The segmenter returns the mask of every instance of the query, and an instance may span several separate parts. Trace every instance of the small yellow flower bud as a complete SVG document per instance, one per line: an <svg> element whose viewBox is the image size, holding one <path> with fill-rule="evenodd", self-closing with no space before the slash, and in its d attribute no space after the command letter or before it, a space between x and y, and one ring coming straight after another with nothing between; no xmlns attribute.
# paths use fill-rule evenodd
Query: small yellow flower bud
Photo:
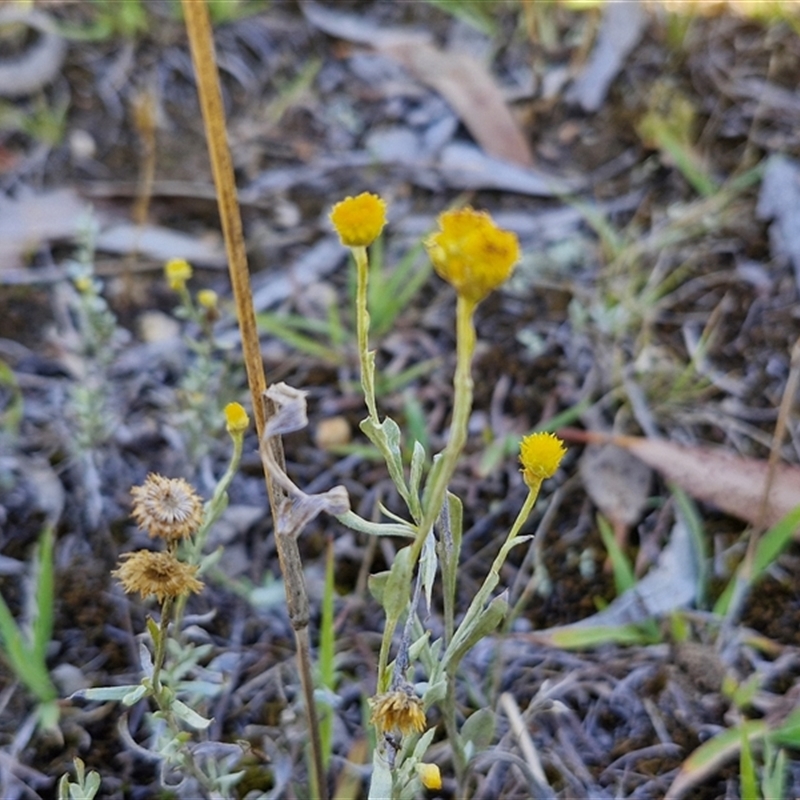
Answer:
<svg viewBox="0 0 800 800"><path fill-rule="evenodd" d="M348 197L334 206L329 217L340 238L342 244L347 247L369 246L380 234L386 223L386 202L375 194L363 193L355 197Z"/></svg>
<svg viewBox="0 0 800 800"><path fill-rule="evenodd" d="M442 786L442 781L440 769L436 764L421 762L416 765L417 771L424 787L433 790L439 790Z"/></svg>
<svg viewBox="0 0 800 800"><path fill-rule="evenodd" d="M171 289L178 291L184 287L186 283L192 276L192 267L185 259L170 259L165 265L165 275L169 283Z"/></svg>
<svg viewBox="0 0 800 800"><path fill-rule="evenodd" d="M515 234L498 228L488 213L467 208L442 213L438 219L440 231L431 235L425 243L431 261L437 273L452 285L458 294L474 303L478 303L507 280L520 257L519 243Z"/></svg>
<svg viewBox="0 0 800 800"><path fill-rule="evenodd" d="M74 285L80 293L85 294L89 293L92 288L92 279L88 276L83 276L77 277L74 281Z"/></svg>
<svg viewBox="0 0 800 800"><path fill-rule="evenodd" d="M224 412L226 419L226 427L229 434L233 435L242 433L249 427L249 417L246 411L242 405L236 402L233 402L226 405Z"/></svg>
<svg viewBox="0 0 800 800"><path fill-rule="evenodd" d="M197 294L197 301L200 306L206 309L211 310L215 309L218 304L218 295L214 290L208 289L202 289Z"/></svg>
<svg viewBox="0 0 800 800"><path fill-rule="evenodd" d="M520 461L522 465L523 478L526 484L531 488L537 487L543 480L551 477L555 474L566 451L563 441L551 433L541 432L531 434L522 439L520 450Z"/></svg>

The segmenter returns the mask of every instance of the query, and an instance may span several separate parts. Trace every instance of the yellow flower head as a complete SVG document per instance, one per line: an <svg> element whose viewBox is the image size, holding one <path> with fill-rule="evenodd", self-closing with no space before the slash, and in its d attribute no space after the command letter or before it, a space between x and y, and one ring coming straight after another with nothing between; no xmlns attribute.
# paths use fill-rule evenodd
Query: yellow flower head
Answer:
<svg viewBox="0 0 800 800"><path fill-rule="evenodd" d="M380 234L386 223L386 204L384 200L376 195L364 192L356 197L349 197L334 205L329 217L340 238L342 245L349 247L369 246Z"/></svg>
<svg viewBox="0 0 800 800"><path fill-rule="evenodd" d="M216 308L218 304L218 295L214 290L208 289L202 289L197 294L197 300L200 306L208 310L212 310Z"/></svg>
<svg viewBox="0 0 800 800"><path fill-rule="evenodd" d="M476 304L507 280L520 257L519 243L515 234L498 228L488 213L467 208L442 213L438 219L440 231L431 235L425 243L430 258L437 273L454 287L458 294Z"/></svg>
<svg viewBox="0 0 800 800"><path fill-rule="evenodd" d="M139 551L122 554L118 567L112 574L119 579L126 593L139 592L143 599L154 594L162 604L166 598L175 598L188 592L197 593L203 589L204 584L195 576L199 566L193 566L180 561L169 552Z"/></svg>
<svg viewBox="0 0 800 800"><path fill-rule="evenodd" d="M226 420L226 427L229 434L233 435L242 433L249 427L249 418L247 412L241 404L233 402L226 405L224 412Z"/></svg>
<svg viewBox="0 0 800 800"><path fill-rule="evenodd" d="M397 731L404 735L415 732L420 732L425 729L426 721L422 700L414 694L413 688L408 685L374 697L369 700L371 711L370 722L375 725L380 734L393 731Z"/></svg>
<svg viewBox="0 0 800 800"><path fill-rule="evenodd" d="M439 790L442 786L442 781L440 769L436 764L420 762L415 766L424 787L433 790Z"/></svg>
<svg viewBox="0 0 800 800"><path fill-rule="evenodd" d="M160 537L169 541L189 537L197 531L203 520L203 511L202 502L192 486L182 478L171 479L151 472L143 485L132 488L131 493L134 501L132 515L136 522L153 537Z"/></svg>
<svg viewBox="0 0 800 800"><path fill-rule="evenodd" d="M183 288L188 280L191 279L193 273L191 265L185 259L170 259L165 265L165 275L170 286L174 291L178 291Z"/></svg>
<svg viewBox="0 0 800 800"><path fill-rule="evenodd" d="M542 480L552 477L557 470L566 451L563 441L551 433L540 432L531 434L522 439L520 450L520 461L522 465L523 478L526 484L531 488L538 486Z"/></svg>

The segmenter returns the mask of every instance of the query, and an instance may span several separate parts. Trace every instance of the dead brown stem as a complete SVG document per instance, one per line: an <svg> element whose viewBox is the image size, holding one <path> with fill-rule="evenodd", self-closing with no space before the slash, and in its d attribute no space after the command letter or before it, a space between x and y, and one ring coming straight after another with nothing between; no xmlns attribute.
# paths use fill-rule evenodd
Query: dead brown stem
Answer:
<svg viewBox="0 0 800 800"><path fill-rule="evenodd" d="M267 419L272 410L265 398L266 383L252 299L243 233L232 164L228 142L210 21L205 2L182 0L208 145L241 337L243 354L259 440L263 438ZM308 626L308 602L296 540L292 537L278 535L278 515L286 496L283 489L275 484L269 473L264 474L276 534L275 539L287 597L287 607L295 635L301 681L307 713L312 753L312 783L317 797L327 800L328 795L324 772L318 718L314 699ZM284 465L284 457L281 437L273 436L267 444L276 463Z"/></svg>

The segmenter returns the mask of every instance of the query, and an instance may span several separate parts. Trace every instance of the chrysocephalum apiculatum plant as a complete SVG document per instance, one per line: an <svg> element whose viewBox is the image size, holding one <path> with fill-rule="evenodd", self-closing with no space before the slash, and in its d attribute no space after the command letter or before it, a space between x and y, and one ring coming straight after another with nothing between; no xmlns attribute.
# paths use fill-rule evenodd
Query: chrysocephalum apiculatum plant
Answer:
<svg viewBox="0 0 800 800"><path fill-rule="evenodd" d="M353 254L357 272L356 310L361 382L368 414L360 427L385 458L390 476L409 511L408 523L373 525L349 512L338 517L343 523L368 534L407 535L411 544L398 552L388 572L372 577L371 588L385 610L386 619L378 665L377 693L368 701L377 738L369 798L414 798L422 786L434 789L441 787L440 767L423 760L436 730L427 727L426 711L435 704L439 707L451 749L451 766L458 788L463 791L468 763L476 751L477 725L460 725L456 704L456 684L459 665L466 653L481 639L495 632L509 611L505 593L491 597L510 549L531 537L519 534L536 501L543 481L555 474L566 451L560 439L549 433L535 433L522 439L520 458L523 479L530 491L480 588L463 617L456 622L456 602L461 538L461 503L447 490L467 440L467 425L472 407L472 361L476 341L474 314L477 304L506 281L521 256L516 235L497 227L489 214L468 208L444 212L438 219L439 229L424 242L434 268L456 291L456 362L452 419L445 449L435 457L429 473L424 477L425 452L415 441L408 471L402 461L401 430L393 419L379 416L375 396L375 356L369 349L369 314L367 306L368 248L386 224L386 204L379 196L366 193L335 204L329 217L342 242ZM442 585L444 632L442 639L431 641L417 614L423 592L429 606L437 574ZM425 682L411 683L416 667L424 674ZM485 710L486 725L492 725L491 710ZM399 637L394 636L402 620L403 628ZM389 662L391 648L395 648L394 661Z"/></svg>
<svg viewBox="0 0 800 800"><path fill-rule="evenodd" d="M456 690L460 661L479 640L496 632L509 612L505 592L494 596L502 567L512 548L530 539L520 533L534 505L543 481L556 473L565 451L562 441L549 433L534 433L522 440L520 459L528 496L480 587L463 616L457 619L456 606L461 540L461 502L447 490L466 443L473 388L471 365L476 343L474 312L479 303L508 278L521 254L515 234L497 227L489 214L466 208L440 214L439 229L424 242L435 269L456 290L456 365L453 386L453 410L447 442L426 473L426 455L420 442L414 442L409 466L403 462L402 433L396 421L379 415L375 393L375 355L369 348L368 248L386 225L386 204L378 195L366 194L337 203L329 216L344 245L351 249L356 265L356 309L358 350L367 416L360 427L384 457L391 477L408 510L408 520L373 523L348 510L347 494L341 486L319 495L307 495L290 480L270 444L273 438L306 425L304 393L282 384L267 389L266 398L276 411L266 424L260 452L266 473L281 490L275 535L294 542L305 524L321 510L334 515L344 524L363 533L407 538L410 544L398 551L388 571L371 577L370 587L386 612L374 695L367 701L377 740L369 796L374 800L412 800L423 788L438 790L442 784L441 766L424 760L437 729L428 726L427 711L437 705L452 753L444 771L453 776L459 791L464 788L468 765L494 721L490 708L478 710L465 725L458 716ZM233 770L243 752L234 745L203 743L202 757L187 728L200 732L210 724L183 688L200 656L179 635L186 598L204 588L201 576L215 556L202 554L208 531L226 505L226 492L239 463L248 416L235 402L225 408L226 427L234 443L230 465L204 505L188 481L153 474L133 490L133 519L163 546L123 555L114 573L126 591L157 599L160 618L146 620L153 650L141 646L142 681L136 685L90 689L77 694L87 699L118 700L128 706L145 699L155 705L151 750L162 760L165 786L174 772L209 796L228 797L242 774ZM217 296L199 296L195 306L186 287L192 268L182 260L168 263L165 276L181 298L186 315L200 322L217 308ZM308 603L298 554L285 564L296 607L289 609L293 627L308 626ZM423 596L429 608L435 580L441 581L443 636L432 642L417 613Z"/></svg>
<svg viewBox="0 0 800 800"><path fill-rule="evenodd" d="M132 488L132 518L161 547L124 553L113 573L126 593L139 594L144 602L155 597L159 611L157 617L148 617L146 625L152 646L140 645L140 659L143 675L139 684L111 687L99 687L78 692L72 697L101 701L118 700L126 707L148 698L157 710L150 716L151 740L145 746L161 761L163 786L174 786L175 776L186 791L201 791L205 796L228 797L243 773L233 770L244 751L237 745L193 741L190 733L205 730L211 722L198 711L200 699L190 691L192 674L204 650L184 641L180 631L183 608L188 597L205 589L200 577L218 554L203 554L203 547L208 531L227 505L227 490L240 462L245 432L249 425L248 414L239 403L229 403L224 410L225 424L234 446L227 469L216 485L211 499L204 503L190 483L182 478L169 478L151 472L142 484Z"/></svg>

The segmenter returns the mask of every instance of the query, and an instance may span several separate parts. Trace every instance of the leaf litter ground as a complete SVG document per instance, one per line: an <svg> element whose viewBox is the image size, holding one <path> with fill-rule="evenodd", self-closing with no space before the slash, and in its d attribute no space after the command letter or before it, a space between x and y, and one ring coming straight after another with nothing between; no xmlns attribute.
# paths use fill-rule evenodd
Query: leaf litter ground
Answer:
<svg viewBox="0 0 800 800"><path fill-rule="evenodd" d="M744 456L766 458L798 328L795 244L774 234L792 228L790 206L773 209L774 225L758 217L759 179L734 190L707 187L778 152L792 171L800 151L794 77L800 64L800 42L788 19L756 22L728 12L706 17L677 17L653 8L596 112L567 102L569 88L600 30L600 17L550 6L547 20L506 8L489 38L423 4L336 4L311 23L287 3L219 28L217 41L259 309L326 322L333 306L349 326L349 279L342 252L329 240L326 211L339 197L366 189L382 191L394 209L385 261L390 265L427 230L446 204L464 197L519 233L526 256L511 285L480 306L470 452L451 489L464 500L466 521L461 597L471 597L524 495L514 454L501 443L566 410L586 428L652 433L686 444L719 444ZM149 609L123 596L108 574L118 554L145 543L129 519L129 489L151 471L187 476L206 492L227 457L222 436L195 462L181 426L181 378L193 358L168 321L176 301L160 277L163 259L187 256L172 239L160 239L148 258L107 243L94 262L127 337L109 368L108 401L119 425L94 451L88 474L77 457L67 395L82 373L64 263L73 253L77 216L63 203L65 228L36 228L0 276L0 355L12 368L25 408L17 436L3 439L0 498L3 555L9 567L0 584L15 613L24 605L17 566L28 559L44 520L57 519L57 615L51 666L64 696L80 686L137 682L136 636ZM686 757L710 736L735 722L737 712L722 691L723 675L764 680L747 714L758 718L792 696L800 669L800 552L793 546L749 597L732 657L713 647L713 625L702 609L687 611L691 641L675 641L665 620L656 642L570 652L537 640L537 632L585 619L616 596L595 514L579 476L580 447L574 447L530 529L544 521L536 545L543 571L510 633L481 643L466 662L460 701L466 715L487 707L497 710L498 740L475 764L475 797L529 798L525 738L534 744L556 797L662 797ZM69 46L62 75L43 90L49 103L70 96L63 138L49 146L22 131L3 135L1 181L12 220L21 227L23 199L59 188L92 205L102 233L130 218L149 144L130 109L144 97L156 99L155 169L147 226L199 241L197 284L228 292L219 264L216 214L188 56L179 23L171 22L138 39ZM273 586L278 572L254 438L216 543L225 545L220 578L190 602L191 636L225 669L229 686L210 707L218 740L249 740L254 751L242 789L292 794L280 781L303 770L303 734L290 627ZM370 517L378 502L400 511L383 468L360 451L334 452L319 447L330 418L357 443L361 409L353 344L332 342L326 358L265 335L264 356L270 381L285 380L310 392L311 426L286 440L290 471L297 484L320 491L343 482L358 513ZM144 797L156 794L156 769L132 743L144 735L141 707L123 720L132 742L119 735L120 708L64 706L63 742L18 734L31 703L4 670L2 739L7 796L24 796L12 774L46 798L76 754L102 773L105 797ZM459 120L426 81L423 63L412 78L390 56L357 43L367 26L386 31L414 26L434 32L437 45L487 53L532 147L535 171L508 175L486 166L468 118ZM339 766L364 737L362 699L373 692L381 614L364 588L365 576L392 561L392 542L370 543L319 520L301 538L310 589L318 608L327 541L334 540L340 685L335 727ZM437 450L449 415L453 360L453 297L435 278L428 278L377 347L383 375L433 360L430 369L380 398L385 412L420 428ZM656 475L647 505L622 533L641 571L656 562L673 526L676 505ZM718 593L745 524L702 507L709 552L718 554L710 590ZM733 758L691 791L698 798L738 798L738 759ZM516 600L529 584L533 555L519 550L501 575ZM571 204L547 195L547 176L580 188ZM234 365L219 406L243 390L242 370ZM789 757L787 793L800 793L800 760ZM770 657L747 642L753 632L775 642ZM58 13L84 24L90 12L79 3ZM353 35L320 30L355 18L360 26ZM249 584L263 587L255 607L236 590ZM552 27L535 47L527 34L545 21ZM473 159L466 179L446 154ZM234 327L223 320L218 336L235 349ZM1 389L6 411L16 395L10 382ZM795 434L782 456L798 463ZM425 623L437 631L436 608Z"/></svg>

